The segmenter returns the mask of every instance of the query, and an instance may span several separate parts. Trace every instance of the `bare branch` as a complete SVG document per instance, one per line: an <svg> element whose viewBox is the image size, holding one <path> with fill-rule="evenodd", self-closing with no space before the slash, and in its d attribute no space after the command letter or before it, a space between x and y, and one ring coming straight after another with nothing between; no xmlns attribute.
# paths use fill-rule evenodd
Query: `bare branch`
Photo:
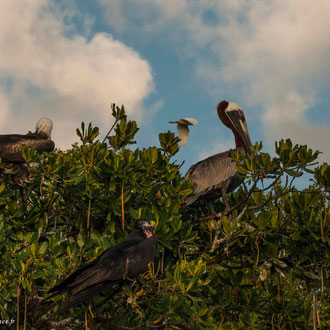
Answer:
<svg viewBox="0 0 330 330"><path fill-rule="evenodd" d="M240 207L243 203L249 199L251 195L254 191L254 189L258 181L255 181L253 185L247 193L246 195L241 201L231 208L222 212L215 214L210 215L205 217L194 220L194 222L202 222L210 220L216 218L220 218L229 214L236 209Z"/></svg>
<svg viewBox="0 0 330 330"><path fill-rule="evenodd" d="M102 142L103 143L104 143L106 139L109 135L115 126L118 122L118 120L115 120L114 124L112 126L104 138Z"/></svg>

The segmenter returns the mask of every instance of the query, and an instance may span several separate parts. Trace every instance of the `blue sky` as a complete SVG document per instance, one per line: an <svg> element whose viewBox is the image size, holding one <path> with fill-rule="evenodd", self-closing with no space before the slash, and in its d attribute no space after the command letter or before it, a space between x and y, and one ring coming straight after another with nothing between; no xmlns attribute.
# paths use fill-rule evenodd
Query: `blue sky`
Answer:
<svg viewBox="0 0 330 330"><path fill-rule="evenodd" d="M330 2L326 0L311 1L307 0L268 1L250 0L195 1L191 0L174 1L148 0L77 0L68 2L63 0L2 0L0 4L0 71L1 133L23 133L34 128L35 123L42 115L54 121L53 139L57 147L64 149L76 141L75 128L80 126L80 121L91 122L100 127L103 136L111 124L110 103L124 104L130 117L137 120L140 128L137 138L139 147L158 145L158 133L176 128L167 122L189 116L199 120L199 126L192 127L187 145L178 154L178 162L185 160L183 172L193 163L208 156L234 147L234 140L231 132L219 122L215 107L222 100L234 101L244 109L252 141L264 141L265 150L272 153L274 149L274 142L283 138L291 138L294 143L307 144L311 147L323 151L322 161L330 161L329 143L330 139L330 43L328 23L330 19Z"/></svg>

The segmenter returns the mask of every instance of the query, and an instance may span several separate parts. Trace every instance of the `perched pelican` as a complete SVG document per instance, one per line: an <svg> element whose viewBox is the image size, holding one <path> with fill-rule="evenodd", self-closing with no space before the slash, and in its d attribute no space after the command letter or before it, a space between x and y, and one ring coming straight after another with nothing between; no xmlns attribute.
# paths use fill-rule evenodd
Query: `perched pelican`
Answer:
<svg viewBox="0 0 330 330"><path fill-rule="evenodd" d="M200 199L212 200L221 197L226 205L226 209L230 208L229 204L225 195L234 190L241 184L241 180L236 169L235 163L230 156L230 152L235 152L237 148L246 153L251 153L251 142L244 113L240 106L233 102L221 101L217 108L218 116L224 125L231 129L235 137L236 149L231 150L216 154L201 161L191 166L185 175L185 179L191 178L194 188L193 195L186 199L185 204L189 205Z"/></svg>
<svg viewBox="0 0 330 330"><path fill-rule="evenodd" d="M38 153L46 152L50 152L54 150L54 143L51 139L51 133L53 125L52 121L47 118L42 118L37 121L36 127L36 131L33 133L29 133L24 135L16 134L0 135L0 158L5 162L14 163L13 171L6 173L14 174L14 181L19 181L19 177L25 179L29 176L29 168L25 165L25 161L22 155L21 150L21 146L24 145L28 148L30 147L34 147Z"/></svg>
<svg viewBox="0 0 330 330"><path fill-rule="evenodd" d="M29 133L25 135L13 134L4 135L0 135L0 157L3 161L7 162L20 163L24 163L25 161L21 153L21 145L25 145L27 148L34 147L39 153L52 151L54 148L54 143L51 139L50 141L53 124L51 120L47 118L40 118L36 125L36 129L35 133Z"/></svg>
<svg viewBox="0 0 330 330"><path fill-rule="evenodd" d="M63 291L71 290L73 295L65 302L55 314L61 313L72 307L76 306L84 302L88 302L92 297L96 295L117 283L123 283L126 278L134 278L139 274L145 272L148 268L148 264L154 260L157 249L157 239L151 230L153 228L147 220L140 219L136 222L134 231L125 239L120 243L103 252L99 257L75 271L59 284L49 290L49 293L54 292L58 294Z"/></svg>
<svg viewBox="0 0 330 330"><path fill-rule="evenodd" d="M181 146L185 146L187 142L189 133L189 130L188 125L198 125L198 121L196 119L192 118L184 118L177 121L170 121L169 123L173 124L177 124L178 136L180 139L181 140L180 143Z"/></svg>

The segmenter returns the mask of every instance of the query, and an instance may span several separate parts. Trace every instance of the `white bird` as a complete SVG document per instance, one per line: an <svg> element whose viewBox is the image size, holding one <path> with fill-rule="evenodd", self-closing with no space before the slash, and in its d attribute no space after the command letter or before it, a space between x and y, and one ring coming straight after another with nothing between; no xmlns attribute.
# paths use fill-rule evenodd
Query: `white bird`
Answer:
<svg viewBox="0 0 330 330"><path fill-rule="evenodd" d="M196 119L192 118L184 118L177 121L170 121L169 123L173 124L177 124L178 136L180 139L181 140L180 143L181 146L185 146L187 142L189 133L189 130L188 125L198 125L198 121Z"/></svg>

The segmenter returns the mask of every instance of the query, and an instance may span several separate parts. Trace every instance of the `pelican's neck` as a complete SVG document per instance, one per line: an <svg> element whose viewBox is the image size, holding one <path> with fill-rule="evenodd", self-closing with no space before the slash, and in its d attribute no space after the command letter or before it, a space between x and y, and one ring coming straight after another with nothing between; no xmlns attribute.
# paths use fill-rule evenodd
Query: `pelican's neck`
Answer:
<svg viewBox="0 0 330 330"><path fill-rule="evenodd" d="M247 153L246 147L241 137L236 131L237 130L231 129L235 137L235 140L236 148L243 148Z"/></svg>

